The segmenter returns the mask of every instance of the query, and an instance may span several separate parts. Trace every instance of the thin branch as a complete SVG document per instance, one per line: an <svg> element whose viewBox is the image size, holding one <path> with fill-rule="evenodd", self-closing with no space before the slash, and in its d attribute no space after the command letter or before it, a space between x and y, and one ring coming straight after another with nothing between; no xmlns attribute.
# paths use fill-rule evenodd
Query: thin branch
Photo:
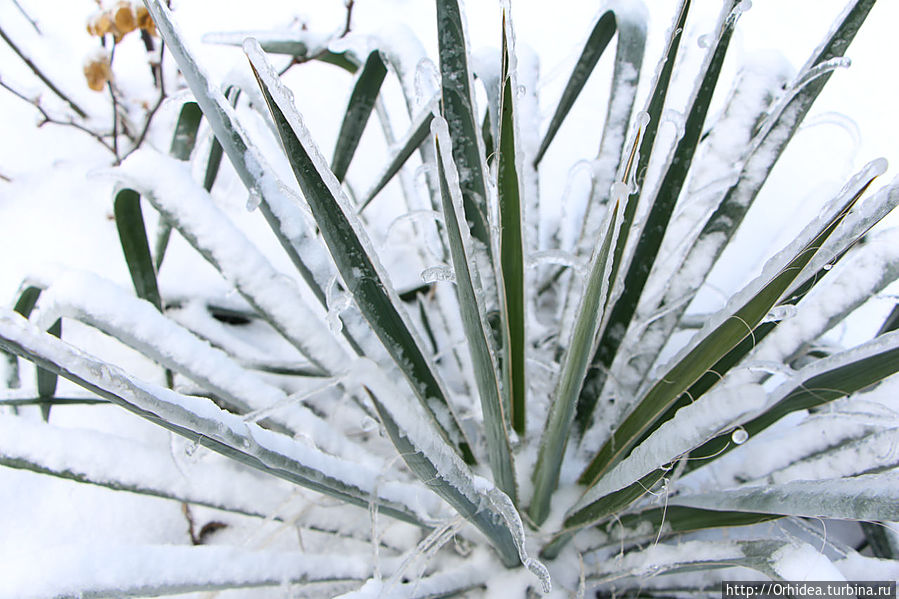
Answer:
<svg viewBox="0 0 899 599"><path fill-rule="evenodd" d="M106 149L115 154L113 147L98 133L78 123L71 120L66 121L60 120L50 115L40 104L39 99L31 99L7 84L0 79L0 86L27 103L35 107L41 114L44 120L37 124L39 128L48 123L57 125L73 127L89 135L105 147Z"/></svg>
<svg viewBox="0 0 899 599"><path fill-rule="evenodd" d="M133 147L121 158L123 160L140 147L144 141L148 133L152 121L164 100L167 96L164 79L163 64L165 45L164 41L160 41L159 62L153 65L155 79L158 81L158 85L160 92L157 100L155 104L147 113L143 129L135 142Z"/></svg>
<svg viewBox="0 0 899 599"><path fill-rule="evenodd" d="M1 180L5 182L12 182L12 179L2 173L0 173L0 180Z"/></svg>
<svg viewBox="0 0 899 599"><path fill-rule="evenodd" d="M0 36L13 50L42 82L54 93L68 104L81 118L87 118L87 113L65 94L55 86L51 80L28 58L8 36L4 30L0 26Z"/></svg>
<svg viewBox="0 0 899 599"><path fill-rule="evenodd" d="M278 74L282 76L291 68L296 65L315 60L327 53L329 44L325 44L322 49L312 55L302 56L294 56L291 60ZM351 29L352 16L352 12L355 4L355 0L345 0L346 14L343 31L333 39L338 40L343 38L350 33Z"/></svg>
<svg viewBox="0 0 899 599"><path fill-rule="evenodd" d="M37 23L24 9L17 0L13 0L14 4L19 11L29 22L37 33L42 36L43 34Z"/></svg>

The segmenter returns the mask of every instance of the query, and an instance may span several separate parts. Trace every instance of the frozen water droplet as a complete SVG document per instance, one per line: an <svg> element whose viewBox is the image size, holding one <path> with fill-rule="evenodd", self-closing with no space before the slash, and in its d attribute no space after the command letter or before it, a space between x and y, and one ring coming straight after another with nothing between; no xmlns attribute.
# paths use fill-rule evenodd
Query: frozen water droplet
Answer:
<svg viewBox="0 0 899 599"><path fill-rule="evenodd" d="M188 457L192 457L196 452L199 446L199 441L196 440L184 447L184 452Z"/></svg>
<svg viewBox="0 0 899 599"><path fill-rule="evenodd" d="M642 128L648 125L650 121L651 117L647 111L641 111L636 114L635 121L637 128Z"/></svg>
<svg viewBox="0 0 899 599"><path fill-rule="evenodd" d="M577 268L579 263L575 255L567 251L554 249L552 250L543 250L532 253L527 260L527 267L532 268L548 265L554 265L572 268Z"/></svg>
<svg viewBox="0 0 899 599"><path fill-rule="evenodd" d="M417 103L422 104L430 100L439 88L440 75L436 65L429 58L422 58L416 66L414 78L414 87Z"/></svg>
<svg viewBox="0 0 899 599"><path fill-rule="evenodd" d="M703 34L697 39L697 43L700 48L706 49L711 47L712 41L712 34Z"/></svg>
<svg viewBox="0 0 899 599"><path fill-rule="evenodd" d="M521 97L525 96L527 92L527 88L523 85L519 85L517 88L516 93L517 93L517 97Z"/></svg>
<svg viewBox="0 0 899 599"><path fill-rule="evenodd" d="M828 271L829 271L833 268L833 264L828 263L823 266L823 270Z"/></svg>
<svg viewBox="0 0 899 599"><path fill-rule="evenodd" d="M763 320L762 322L777 322L788 319L796 315L798 308L794 305L783 305L779 306L776 306L770 310Z"/></svg>
<svg viewBox="0 0 899 599"><path fill-rule="evenodd" d="M671 123L675 127L678 140L685 135L685 118L682 112L670 108L664 110L661 120L662 123Z"/></svg>
<svg viewBox="0 0 899 599"><path fill-rule="evenodd" d="M748 440L749 436L748 432L744 428L740 427L732 431L731 439L734 444L739 445L743 444Z"/></svg>
<svg viewBox="0 0 899 599"><path fill-rule="evenodd" d="M251 188L249 192L248 198L246 204L246 210L250 212L254 211L260 204L262 199L260 194L255 188Z"/></svg>
<svg viewBox="0 0 899 599"><path fill-rule="evenodd" d="M455 282L455 274L452 268L446 265L437 265L423 269L420 276L423 282L430 283L441 281L442 282Z"/></svg>
<svg viewBox="0 0 899 599"><path fill-rule="evenodd" d="M629 192L629 188L628 184L618 181L617 181L611 185L610 192L610 205L614 206L617 203L623 204L627 199Z"/></svg>

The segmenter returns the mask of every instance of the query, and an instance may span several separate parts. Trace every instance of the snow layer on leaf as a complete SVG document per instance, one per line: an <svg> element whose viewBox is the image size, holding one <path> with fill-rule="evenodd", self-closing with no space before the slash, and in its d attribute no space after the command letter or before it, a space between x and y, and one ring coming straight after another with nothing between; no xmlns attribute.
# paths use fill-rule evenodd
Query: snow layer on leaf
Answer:
<svg viewBox="0 0 899 599"><path fill-rule="evenodd" d="M722 491L675 497L670 499L671 505L682 505L706 509L747 511L811 517L862 520L899 520L899 474L894 472L855 476L851 478L838 478L822 480L802 480L776 485L757 485Z"/></svg>
<svg viewBox="0 0 899 599"><path fill-rule="evenodd" d="M371 573L366 559L335 559L330 555L317 555L294 551L256 551L233 547L209 546L87 546L79 545L43 549L39 555L23 555L4 567L5 574L0 581L0 596L37 598L71 596L150 596L222 588L235 588L279 585L283 582L303 582L362 579Z"/></svg>
<svg viewBox="0 0 899 599"><path fill-rule="evenodd" d="M186 164L148 149L142 149L131 155L122 165L113 171L117 177L128 182L173 222L187 239L230 280L252 305L271 318L274 326L311 360L330 372L339 372L345 362L346 354L336 342L329 329L306 305L294 282L277 271L260 252L215 205L208 193L193 180Z"/></svg>
<svg viewBox="0 0 899 599"><path fill-rule="evenodd" d="M766 285L782 272L800 252L804 248L811 243L824 228L870 179L881 173L884 166L883 162L875 161L868 164L849 181L838 196L822 209L820 216L809 223L793 241L767 261L759 275L741 290L729 298L725 306L707 319L705 326L695 333L688 344L683 348L663 366L664 371L680 362L702 341L759 293ZM650 376L640 391L641 396L657 380L658 376Z"/></svg>
<svg viewBox="0 0 899 599"><path fill-rule="evenodd" d="M133 378L117 367L101 361L39 330L19 315L4 309L0 314L0 342L57 365L70 378L118 399L127 408L151 420L165 422L200 439L207 438L237 450L262 466L263 471L274 473L287 472L292 480L299 478L360 499L367 499L376 492L397 505L408 506L410 501L416 504L426 498L418 496L420 488L400 483L381 482L378 472L368 467L332 456L285 436L246 422L239 416L223 411L207 398L183 395L162 387ZM415 513L417 508L407 507L408 513Z"/></svg>
<svg viewBox="0 0 899 599"><path fill-rule="evenodd" d="M288 403L287 395L280 389L269 384L256 375L244 369L223 352L211 346L160 313L148 302L134 297L109 281L90 273L70 271L56 280L44 293L38 326L45 329L60 316L70 317L95 327L119 339L165 365L186 375L216 394L225 398L239 409L246 411L257 411ZM303 405L294 403L289 409L276 412L274 419L308 436L319 446L333 454L366 461L367 454Z"/></svg>
<svg viewBox="0 0 899 599"><path fill-rule="evenodd" d="M841 321L852 311L874 296L899 277L899 246L896 242L899 229L888 229L868 240L863 251L853 252L838 263L822 282L817 285L801 303L795 317L780 323L773 333L767 336L751 354L750 360L788 361L796 357L805 345L813 342Z"/></svg>
<svg viewBox="0 0 899 599"><path fill-rule="evenodd" d="M65 429L18 417L0 416L0 462L14 467L50 471L71 478L113 488L132 490L242 513L269 516L278 514L281 506L290 496L290 490L282 482L273 479L265 480L234 468L229 464L210 462L194 462L186 473L165 453L154 447L128 439L96 431Z"/></svg>
<svg viewBox="0 0 899 599"><path fill-rule="evenodd" d="M671 462L715 436L739 423L765 405L767 397L761 386L740 379L719 386L696 401L678 410L673 418L663 424L595 486L588 491L575 509L586 505L610 493L625 487L649 473Z"/></svg>

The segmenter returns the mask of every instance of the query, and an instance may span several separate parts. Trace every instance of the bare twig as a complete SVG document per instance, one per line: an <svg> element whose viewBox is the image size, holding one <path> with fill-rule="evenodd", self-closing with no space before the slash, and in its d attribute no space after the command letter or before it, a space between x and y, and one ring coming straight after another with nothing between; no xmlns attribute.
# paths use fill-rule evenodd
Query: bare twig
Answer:
<svg viewBox="0 0 899 599"><path fill-rule="evenodd" d="M12 179L2 173L0 173L0 180L1 180L5 182L12 182Z"/></svg>
<svg viewBox="0 0 899 599"><path fill-rule="evenodd" d="M0 26L0 36L13 50L41 81L55 94L69 105L81 118L87 118L87 113L64 93L56 87L53 83L18 47L9 37L4 30Z"/></svg>
<svg viewBox="0 0 899 599"><path fill-rule="evenodd" d="M117 165L121 163L121 159L119 155L118 142L118 125L119 121L118 104L111 77L107 82L107 86L112 104L113 121L112 132L112 145ZM116 45L114 42L110 53L109 62L111 70L115 54Z"/></svg>
<svg viewBox="0 0 899 599"><path fill-rule="evenodd" d="M13 0L14 4L19 11L29 22L37 33L40 35L43 35L37 23L23 8L17 0Z"/></svg>
<svg viewBox="0 0 899 599"><path fill-rule="evenodd" d="M146 115L144 126L138 138L134 141L134 145L122 158L123 160L140 147L144 141L148 133L151 123L153 119L167 95L165 87L163 68L163 63L165 44L161 41L160 46L158 63L153 64L154 76L158 84L160 92L156 102Z"/></svg>
<svg viewBox="0 0 899 599"><path fill-rule="evenodd" d="M355 2L355 0L346 0L345 4L346 10L346 16L344 29L339 37L341 38L346 36L351 30L351 21L352 13Z"/></svg>
<svg viewBox="0 0 899 599"><path fill-rule="evenodd" d="M103 145L106 149L115 154L113 147L106 141L102 135L78 123L71 120L66 121L58 119L50 115L40 104L39 99L33 99L28 97L11 87L0 79L0 86L22 100L35 107L41 114L44 120L37 124L39 128L48 123L63 126L69 126L79 130L87 134Z"/></svg>

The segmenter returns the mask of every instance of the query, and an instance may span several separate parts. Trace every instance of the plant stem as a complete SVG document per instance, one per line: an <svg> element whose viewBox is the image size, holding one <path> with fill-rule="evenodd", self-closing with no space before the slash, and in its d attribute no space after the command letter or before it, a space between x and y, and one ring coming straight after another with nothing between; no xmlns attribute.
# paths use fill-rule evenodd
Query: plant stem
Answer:
<svg viewBox="0 0 899 599"><path fill-rule="evenodd" d="M34 29L39 35L43 35L37 23L24 9L17 0L12 0L14 4L21 14L26 18Z"/></svg>
<svg viewBox="0 0 899 599"><path fill-rule="evenodd" d="M105 147L109 152L115 153L113 147L98 133L80 124L73 121L62 121L51 116L40 104L38 100L29 98L22 93L11 87L0 79L0 86L19 98L36 108L41 114L44 120L38 124L38 128L48 123L64 126L69 126L77 129L89 135Z"/></svg>
<svg viewBox="0 0 899 599"><path fill-rule="evenodd" d="M13 50L41 81L54 93L68 104L81 118L87 118L87 113L65 94L55 86L51 80L28 58L8 36L4 30L0 26L0 36Z"/></svg>

